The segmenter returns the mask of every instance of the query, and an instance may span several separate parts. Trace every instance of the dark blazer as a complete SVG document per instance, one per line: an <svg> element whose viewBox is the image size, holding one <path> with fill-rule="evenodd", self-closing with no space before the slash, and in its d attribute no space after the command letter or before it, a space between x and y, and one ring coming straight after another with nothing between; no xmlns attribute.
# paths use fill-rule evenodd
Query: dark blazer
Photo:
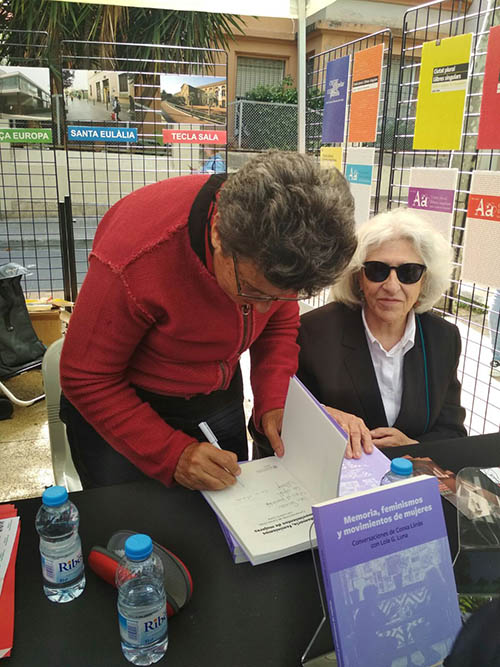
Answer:
<svg viewBox="0 0 500 667"><path fill-rule="evenodd" d="M298 376L321 403L361 417L369 429L388 425L367 342L360 309L352 309L340 303L331 303L302 315L298 339L300 347ZM418 316L422 326L427 362L430 412L429 427L425 429L427 415L424 358L418 325L415 336L415 346L404 356L403 377L403 392L400 412L394 425L409 437L420 441L453 438L467 435L464 425L465 411L460 404L461 387L457 377L457 369L461 348L461 340L457 327L430 312Z"/></svg>

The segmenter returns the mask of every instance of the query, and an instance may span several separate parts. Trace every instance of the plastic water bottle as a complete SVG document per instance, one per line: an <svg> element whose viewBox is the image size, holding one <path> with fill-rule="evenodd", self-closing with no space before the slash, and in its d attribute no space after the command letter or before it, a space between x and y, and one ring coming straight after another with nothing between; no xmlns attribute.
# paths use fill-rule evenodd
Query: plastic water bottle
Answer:
<svg viewBox="0 0 500 667"><path fill-rule="evenodd" d="M391 465L389 470L381 479L380 485L385 485L393 482L406 480L412 477L413 473L413 463L407 459L403 458L395 458L391 461Z"/></svg>
<svg viewBox="0 0 500 667"><path fill-rule="evenodd" d="M163 567L161 560L153 553L152 538L143 534L135 534L126 539L125 546L125 555L116 571L116 583L118 590L118 614L122 651L127 660L136 665L149 665L159 661L165 654L168 644L168 635L166 601Z"/></svg>
<svg viewBox="0 0 500 667"><path fill-rule="evenodd" d="M38 511L36 518L36 529L40 537L40 549L44 591L47 598L53 602L63 603L71 601L81 595L85 587L85 578L81 544L78 532L79 520L78 510L68 498L68 491L63 486L54 486L45 490L42 496L42 504Z"/></svg>

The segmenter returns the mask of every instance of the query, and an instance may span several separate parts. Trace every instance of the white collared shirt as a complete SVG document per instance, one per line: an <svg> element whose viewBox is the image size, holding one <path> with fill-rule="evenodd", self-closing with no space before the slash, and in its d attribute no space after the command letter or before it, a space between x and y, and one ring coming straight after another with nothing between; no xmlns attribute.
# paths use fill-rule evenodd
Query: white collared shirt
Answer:
<svg viewBox="0 0 500 667"><path fill-rule="evenodd" d="M409 312L403 337L387 352L371 332L366 321L365 314L363 308L362 317L369 349L377 380L389 427L394 425L400 410L403 388L403 363L405 354L415 345L415 315L413 309Z"/></svg>

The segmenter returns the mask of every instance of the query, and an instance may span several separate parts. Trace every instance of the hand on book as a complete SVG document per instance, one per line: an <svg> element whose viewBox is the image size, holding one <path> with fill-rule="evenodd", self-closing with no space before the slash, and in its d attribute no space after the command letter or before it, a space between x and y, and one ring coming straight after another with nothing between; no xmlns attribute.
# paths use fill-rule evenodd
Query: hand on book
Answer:
<svg viewBox="0 0 500 667"><path fill-rule="evenodd" d="M379 427L370 431L373 442L377 447L392 447L413 444L418 444L418 441L410 438L408 436L398 429L393 427Z"/></svg>
<svg viewBox="0 0 500 667"><path fill-rule="evenodd" d="M178 461L174 475L174 479L181 485L193 490L221 490L236 483L236 477L241 471L234 453L226 450L222 450L207 442L193 442L185 448Z"/></svg>
<svg viewBox="0 0 500 667"><path fill-rule="evenodd" d="M264 433L268 439L276 455L279 457L283 456L285 450L283 442L281 438L281 433L284 409L274 409L263 414L261 422Z"/></svg>
<svg viewBox="0 0 500 667"><path fill-rule="evenodd" d="M372 437L369 430L362 419L352 414L326 406L324 406L328 413L335 419L348 435L349 437L346 449L345 457L349 459L353 458L358 459L361 457L363 451L368 454L372 454L373 448Z"/></svg>

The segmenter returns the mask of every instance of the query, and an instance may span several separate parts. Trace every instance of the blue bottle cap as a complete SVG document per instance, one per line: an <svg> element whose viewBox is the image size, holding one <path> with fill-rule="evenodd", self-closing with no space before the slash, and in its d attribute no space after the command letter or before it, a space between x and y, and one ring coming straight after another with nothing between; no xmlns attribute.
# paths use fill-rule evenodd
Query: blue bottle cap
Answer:
<svg viewBox="0 0 500 667"><path fill-rule="evenodd" d="M143 560L149 556L152 552L153 548L152 540L148 535L142 534L134 534L125 540L125 555L131 560L136 561Z"/></svg>
<svg viewBox="0 0 500 667"><path fill-rule="evenodd" d="M407 459L403 458L394 458L391 463L391 471L396 474L404 476L408 476L412 475L413 471L413 466L412 462Z"/></svg>
<svg viewBox="0 0 500 667"><path fill-rule="evenodd" d="M45 490L42 495L42 503L49 507L62 505L64 503L68 500L68 493L65 487L61 486L52 486Z"/></svg>

